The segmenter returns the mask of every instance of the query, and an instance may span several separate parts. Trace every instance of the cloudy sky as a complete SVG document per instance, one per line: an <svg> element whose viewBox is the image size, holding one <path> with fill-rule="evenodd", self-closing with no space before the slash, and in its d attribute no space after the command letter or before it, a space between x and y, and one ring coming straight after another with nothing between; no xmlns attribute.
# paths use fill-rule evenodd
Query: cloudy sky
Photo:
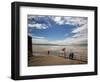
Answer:
<svg viewBox="0 0 100 82"><path fill-rule="evenodd" d="M33 37L32 38L33 43L46 44L52 44L67 45L82 45L87 44L88 24L88 18L86 17L81 17L65 16L44 16L32 15L28 15L28 35Z"/></svg>

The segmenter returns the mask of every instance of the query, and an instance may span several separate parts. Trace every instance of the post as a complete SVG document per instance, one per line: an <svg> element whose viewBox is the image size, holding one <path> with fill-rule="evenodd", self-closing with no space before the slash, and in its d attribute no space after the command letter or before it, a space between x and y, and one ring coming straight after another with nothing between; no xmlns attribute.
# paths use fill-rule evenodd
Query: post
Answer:
<svg viewBox="0 0 100 82"><path fill-rule="evenodd" d="M30 36L28 36L28 57L31 57L32 55L32 37Z"/></svg>
<svg viewBox="0 0 100 82"><path fill-rule="evenodd" d="M64 53L64 58L66 58L66 51L65 53L66 49L67 48L63 48L62 50Z"/></svg>

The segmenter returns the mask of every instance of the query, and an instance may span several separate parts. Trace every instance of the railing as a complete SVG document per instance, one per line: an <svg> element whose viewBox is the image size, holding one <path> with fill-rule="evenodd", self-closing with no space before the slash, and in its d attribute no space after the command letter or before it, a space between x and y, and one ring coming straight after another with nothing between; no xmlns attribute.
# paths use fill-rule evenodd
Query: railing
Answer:
<svg viewBox="0 0 100 82"><path fill-rule="evenodd" d="M65 44L65 46L63 45L59 46L61 45L38 45L40 44L36 45L36 44L31 46L34 46L32 47L33 49L32 48L33 54L32 52L33 56L60 56L61 57L70 59L75 60L86 62L87 62L87 56L88 56L86 48L85 51L83 48L83 51L82 49L80 53L80 50L79 50L75 48L75 51L73 48L73 50L69 48L67 50L68 45L67 48ZM66 50L64 51L62 51L62 49L64 46ZM71 53L73 53L73 57L71 59L70 55L71 57ZM52 47L56 47L55 48L53 51ZM48 52L49 50L49 54ZM59 49L56 49L57 48Z"/></svg>

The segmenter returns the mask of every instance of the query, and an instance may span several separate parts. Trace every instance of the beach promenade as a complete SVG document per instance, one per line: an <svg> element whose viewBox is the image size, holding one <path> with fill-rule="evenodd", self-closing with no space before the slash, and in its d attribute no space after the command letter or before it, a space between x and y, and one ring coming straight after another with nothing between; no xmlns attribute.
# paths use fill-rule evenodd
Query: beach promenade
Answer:
<svg viewBox="0 0 100 82"><path fill-rule="evenodd" d="M69 65L82 64L86 64L87 62L80 61L78 60L74 60L62 57L51 55L49 56L34 56L29 58L28 66L43 66L56 65Z"/></svg>

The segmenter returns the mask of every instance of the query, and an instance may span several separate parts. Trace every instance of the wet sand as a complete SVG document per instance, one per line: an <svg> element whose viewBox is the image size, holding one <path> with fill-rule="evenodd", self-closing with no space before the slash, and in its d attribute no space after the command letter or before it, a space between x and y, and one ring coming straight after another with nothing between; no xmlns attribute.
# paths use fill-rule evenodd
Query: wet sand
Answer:
<svg viewBox="0 0 100 82"><path fill-rule="evenodd" d="M77 60L73 60L66 58L52 55L50 56L35 56L29 57L28 62L28 66L43 66L56 65L70 65L83 64L87 64L87 62L85 62Z"/></svg>

